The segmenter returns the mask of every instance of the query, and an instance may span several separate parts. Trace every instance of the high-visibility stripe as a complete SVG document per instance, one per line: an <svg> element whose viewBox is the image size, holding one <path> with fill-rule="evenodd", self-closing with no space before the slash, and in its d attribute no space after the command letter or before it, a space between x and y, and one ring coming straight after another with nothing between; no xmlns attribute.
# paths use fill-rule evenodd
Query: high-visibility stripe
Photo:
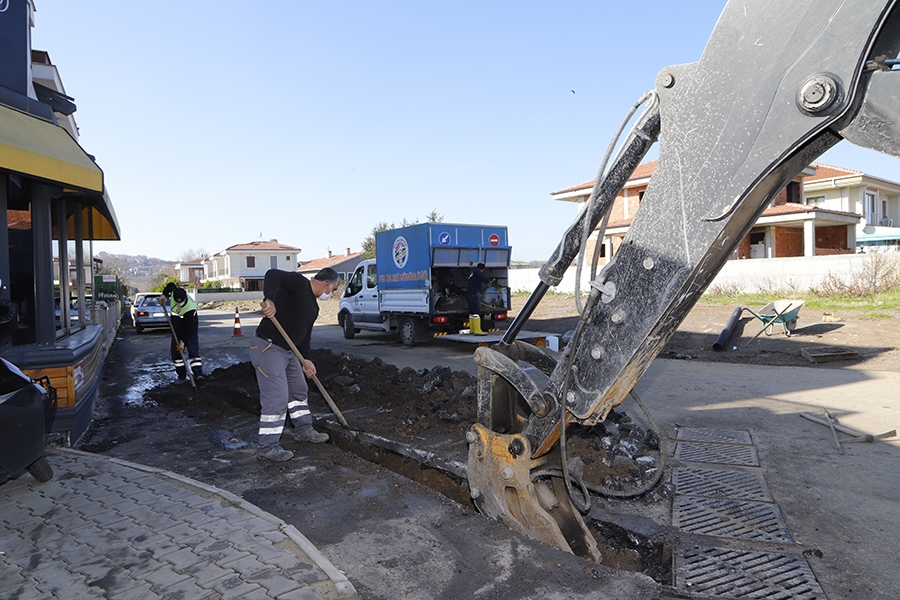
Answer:
<svg viewBox="0 0 900 600"><path fill-rule="evenodd" d="M259 431L259 435L280 435L283 431L283 425L278 427L266 428L260 427Z"/></svg>
<svg viewBox="0 0 900 600"><path fill-rule="evenodd" d="M283 421L286 415L283 413L279 415L272 415L260 414L260 422L272 422Z"/></svg>

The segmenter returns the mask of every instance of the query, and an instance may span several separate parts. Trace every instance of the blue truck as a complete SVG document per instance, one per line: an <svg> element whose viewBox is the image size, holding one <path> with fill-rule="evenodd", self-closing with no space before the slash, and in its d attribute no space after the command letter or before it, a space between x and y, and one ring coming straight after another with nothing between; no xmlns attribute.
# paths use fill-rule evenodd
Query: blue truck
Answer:
<svg viewBox="0 0 900 600"><path fill-rule="evenodd" d="M482 292L481 305L485 331L506 320L511 305L508 278L511 250L506 226L435 223L428 222L376 233L376 258L361 262L348 281L338 314L338 321L346 338L351 339L362 330L390 332L396 330L402 343L410 346L440 334L455 334L466 331L468 324L468 305L464 295L468 276L478 263L484 263L492 284Z"/></svg>

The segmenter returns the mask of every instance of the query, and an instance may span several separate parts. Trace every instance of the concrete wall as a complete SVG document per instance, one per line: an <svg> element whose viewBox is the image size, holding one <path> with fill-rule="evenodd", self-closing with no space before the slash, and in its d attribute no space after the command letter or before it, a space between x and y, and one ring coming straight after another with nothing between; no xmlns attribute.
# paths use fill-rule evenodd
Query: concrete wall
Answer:
<svg viewBox="0 0 900 600"><path fill-rule="evenodd" d="M198 303L203 303L236 300L248 300L257 299L262 301L263 297L263 291L228 292L205 292L201 293L189 292L190 296L195 299Z"/></svg>
<svg viewBox="0 0 900 600"><path fill-rule="evenodd" d="M864 254L844 254L840 255L809 257L798 257L728 261L708 289L717 286L730 289L736 288L745 293L775 291L805 291L818 286L828 273L847 279L852 271L862 269L871 258ZM509 275L510 287L513 291L533 291L539 282L537 267L527 269L510 269ZM569 269L560 285L553 289L562 293L574 293L575 271L574 266ZM589 289L588 269L584 267L580 286L582 291Z"/></svg>

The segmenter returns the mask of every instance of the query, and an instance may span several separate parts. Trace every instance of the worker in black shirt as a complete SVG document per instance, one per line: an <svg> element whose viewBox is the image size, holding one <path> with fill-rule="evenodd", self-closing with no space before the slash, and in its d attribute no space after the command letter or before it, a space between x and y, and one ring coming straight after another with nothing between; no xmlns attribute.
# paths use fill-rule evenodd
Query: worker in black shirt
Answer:
<svg viewBox="0 0 900 600"><path fill-rule="evenodd" d="M280 441L288 413L294 426L293 436L296 440L320 443L328 440L328 435L314 430L308 404L308 385L305 377L312 378L316 373L315 365L309 360L312 327L319 313L317 299L328 300L341 282L338 273L329 267L321 270L310 280L300 273L271 269L266 273L264 283L263 318L250 345L250 359L255 371L260 392L261 413L259 427L258 458L282 463L293 457L293 452L281 448ZM271 320L276 314L279 323L306 360L306 364L303 368L287 342Z"/></svg>

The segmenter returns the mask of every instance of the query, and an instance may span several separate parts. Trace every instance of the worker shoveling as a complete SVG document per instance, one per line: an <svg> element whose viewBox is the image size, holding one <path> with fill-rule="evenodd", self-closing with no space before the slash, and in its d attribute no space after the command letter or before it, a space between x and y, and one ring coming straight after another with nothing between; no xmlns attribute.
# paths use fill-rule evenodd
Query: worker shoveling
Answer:
<svg viewBox="0 0 900 600"><path fill-rule="evenodd" d="M189 380L194 391L197 391L197 383L193 371L190 367L189 357L183 341L179 339L172 321L168 308L168 298L164 295L159 298L159 303L162 307L173 338L175 348L181 358L181 363L186 372L186 377Z"/></svg>

